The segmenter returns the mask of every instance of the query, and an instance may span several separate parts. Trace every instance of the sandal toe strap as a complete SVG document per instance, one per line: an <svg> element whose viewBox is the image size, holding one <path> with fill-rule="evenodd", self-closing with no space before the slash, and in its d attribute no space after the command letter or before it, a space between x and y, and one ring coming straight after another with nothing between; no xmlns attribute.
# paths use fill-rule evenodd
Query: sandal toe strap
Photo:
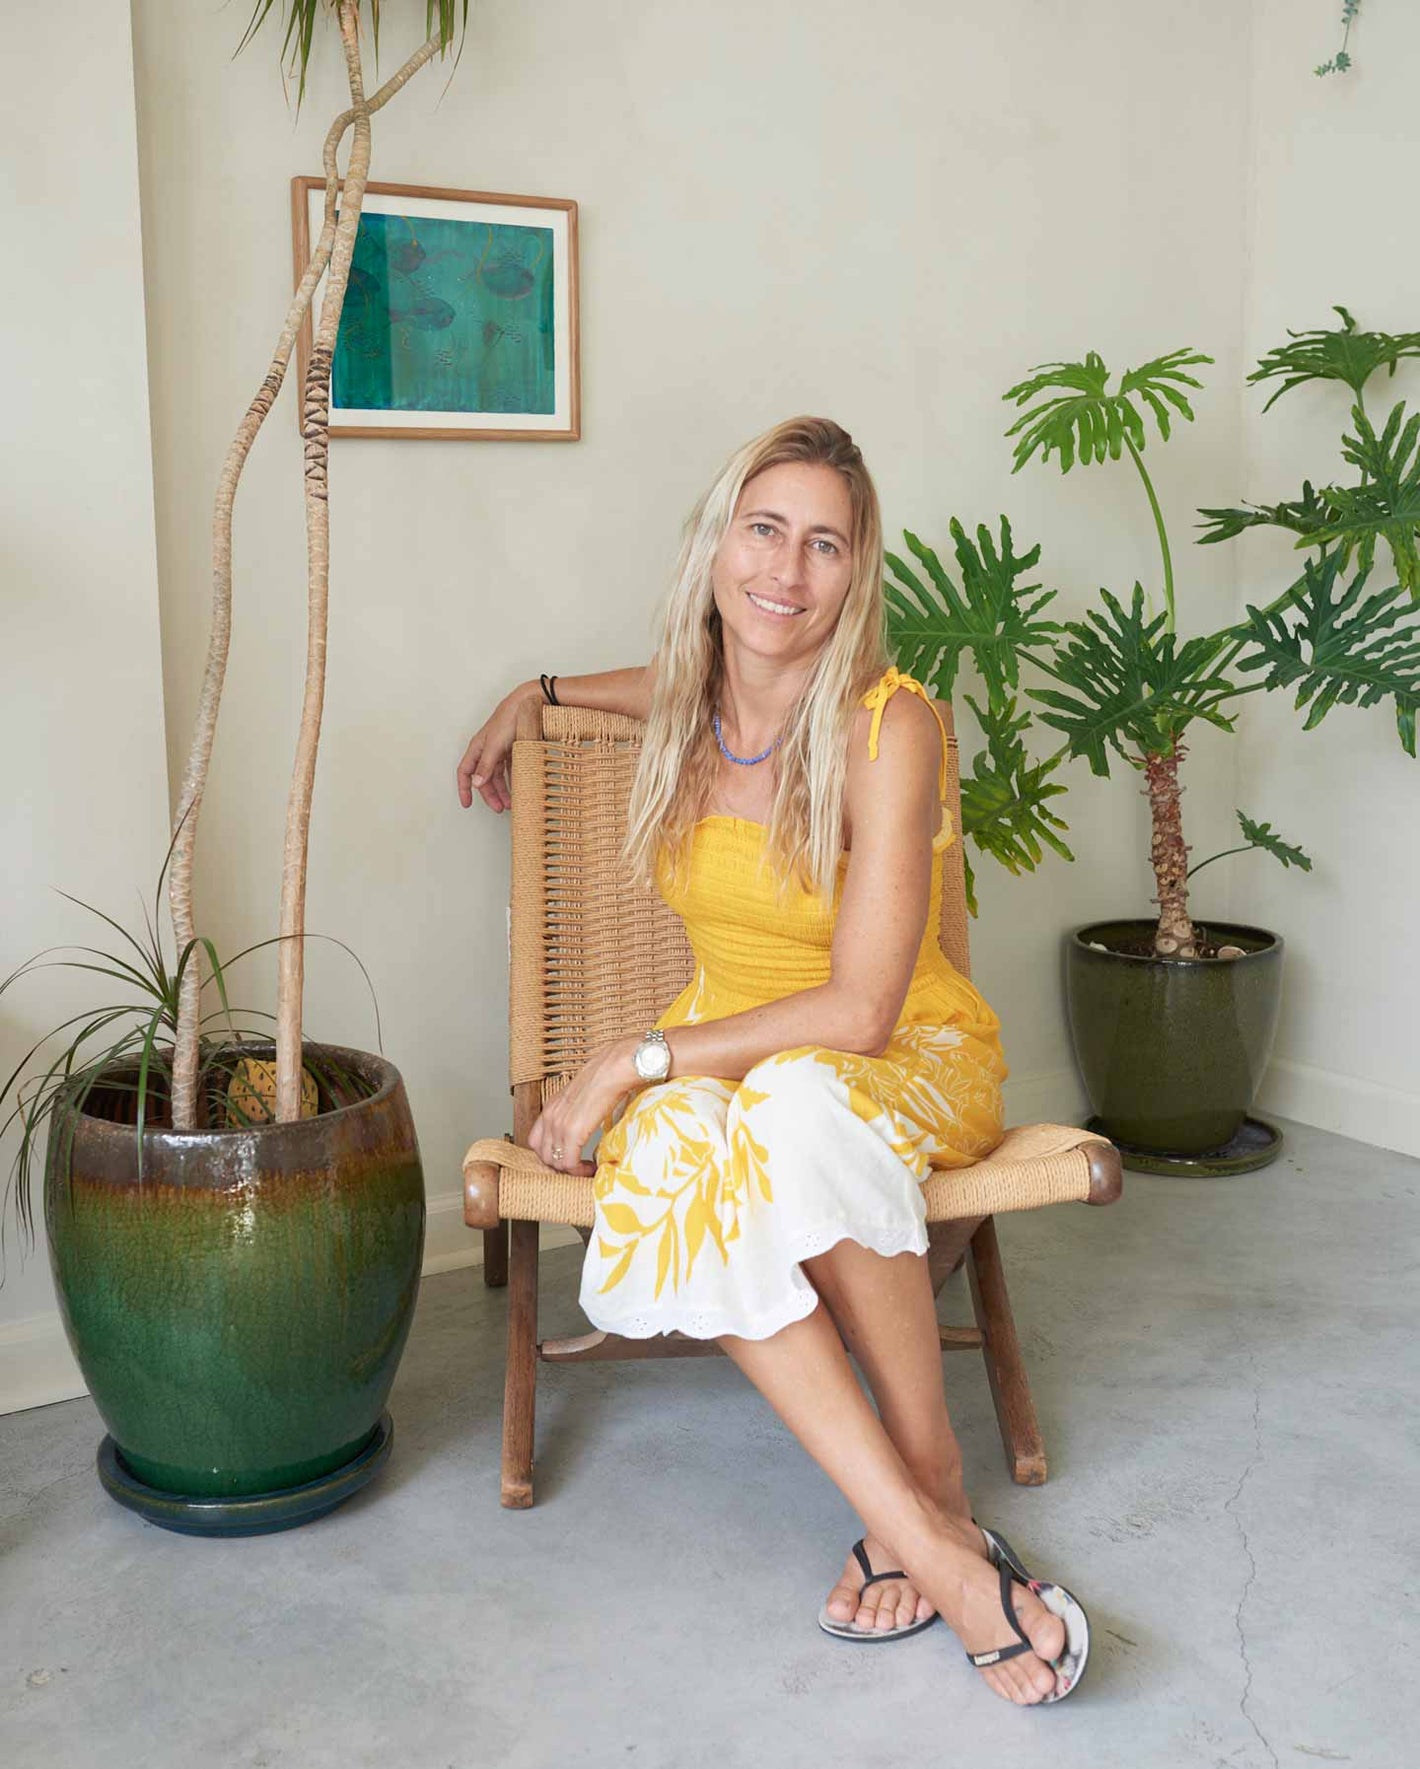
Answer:
<svg viewBox="0 0 1420 1769"><path fill-rule="evenodd" d="M998 1566L1001 1605L1005 1616L1018 1638L1016 1643L979 1654L965 1653L971 1663L978 1668L1005 1661L1034 1649L1028 1636L1021 1626L1011 1599L1012 1582L1027 1583L1019 1579L1009 1564L1003 1559Z"/></svg>
<svg viewBox="0 0 1420 1769"><path fill-rule="evenodd" d="M866 1552L864 1539L861 1539L853 1545L852 1552L864 1575L861 1589L865 1590L874 1583L887 1580L905 1580L908 1576L903 1569L895 1569L874 1573Z"/></svg>
<svg viewBox="0 0 1420 1769"><path fill-rule="evenodd" d="M864 1580L860 1589L865 1590L871 1585L881 1581L892 1580L907 1580L908 1576L902 1569L885 1571L871 1575Z"/></svg>
<svg viewBox="0 0 1420 1769"><path fill-rule="evenodd" d="M1033 1649L1027 1643L1013 1643L1009 1646L978 1654L966 1653L967 1657L974 1666L981 1668L1011 1659Z"/></svg>

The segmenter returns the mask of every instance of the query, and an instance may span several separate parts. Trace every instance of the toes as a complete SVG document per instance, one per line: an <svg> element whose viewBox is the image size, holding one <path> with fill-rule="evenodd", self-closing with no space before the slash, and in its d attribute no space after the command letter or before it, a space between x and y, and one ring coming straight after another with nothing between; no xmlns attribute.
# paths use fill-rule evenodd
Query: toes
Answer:
<svg viewBox="0 0 1420 1769"><path fill-rule="evenodd" d="M1036 1654L1041 1660L1051 1661L1059 1657L1065 1646L1066 1632L1063 1621L1048 1610L1035 1595L1017 1586L1015 1604L1018 1616ZM1053 1671L1049 1673L1052 1688L1055 1676Z"/></svg>
<svg viewBox="0 0 1420 1769"><path fill-rule="evenodd" d="M831 1619L840 1623L846 1623L853 1619L859 1603L858 1592L845 1585L838 1585L830 1594L827 1600L826 1609Z"/></svg>

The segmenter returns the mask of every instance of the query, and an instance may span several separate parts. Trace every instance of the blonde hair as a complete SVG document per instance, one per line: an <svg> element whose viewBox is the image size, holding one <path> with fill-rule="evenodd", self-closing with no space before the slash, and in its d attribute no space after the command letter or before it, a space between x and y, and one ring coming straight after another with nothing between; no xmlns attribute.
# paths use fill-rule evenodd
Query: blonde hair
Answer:
<svg viewBox="0 0 1420 1769"><path fill-rule="evenodd" d="M709 803L719 761L710 719L719 704L724 672L722 622L713 597L712 565L746 483L770 467L791 462L829 466L842 475L849 491L852 515L850 582L840 614L785 722L774 758L775 785L765 844L784 889L790 878L832 897L842 845L843 806L850 728L861 697L886 669L887 655L882 577L882 524L877 493L857 446L847 432L829 419L803 416L780 422L732 454L687 518L676 574L665 608L651 704L629 808L623 862L643 885L653 880L659 850L665 850L677 872L686 862L693 830Z"/></svg>

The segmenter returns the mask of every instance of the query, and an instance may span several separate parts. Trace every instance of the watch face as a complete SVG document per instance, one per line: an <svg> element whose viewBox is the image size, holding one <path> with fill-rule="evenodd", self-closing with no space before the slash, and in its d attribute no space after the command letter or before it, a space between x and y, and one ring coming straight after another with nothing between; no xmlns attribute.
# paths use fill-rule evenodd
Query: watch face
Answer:
<svg viewBox="0 0 1420 1769"><path fill-rule="evenodd" d="M648 1041L638 1048L635 1058L635 1065L639 1074L646 1080L656 1080L664 1078L670 1066L670 1055L668 1046L658 1041Z"/></svg>

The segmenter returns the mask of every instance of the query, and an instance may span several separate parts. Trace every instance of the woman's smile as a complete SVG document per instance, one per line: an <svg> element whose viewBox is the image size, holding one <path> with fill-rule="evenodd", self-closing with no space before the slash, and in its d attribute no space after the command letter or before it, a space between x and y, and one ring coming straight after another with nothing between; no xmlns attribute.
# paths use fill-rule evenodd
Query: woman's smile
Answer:
<svg viewBox="0 0 1420 1769"><path fill-rule="evenodd" d="M790 618L805 611L804 607L765 597L747 589L746 594L753 605L774 618Z"/></svg>

